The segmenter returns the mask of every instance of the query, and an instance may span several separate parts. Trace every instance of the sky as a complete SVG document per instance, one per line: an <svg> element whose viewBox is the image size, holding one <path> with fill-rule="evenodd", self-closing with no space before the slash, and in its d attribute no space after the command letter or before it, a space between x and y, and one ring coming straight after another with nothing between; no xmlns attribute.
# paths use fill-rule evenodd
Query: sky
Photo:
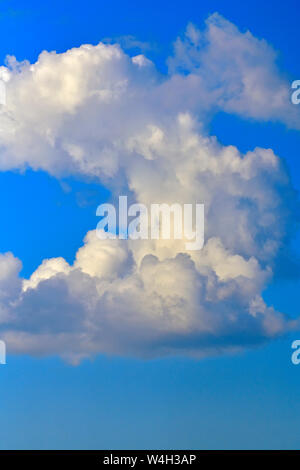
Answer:
<svg viewBox="0 0 300 470"><path fill-rule="evenodd" d="M300 336L298 304L299 278L298 192L300 188L300 110L290 103L290 83L300 78L298 8L296 1L266 3L229 1L142 2L61 2L13 1L0 1L0 72L7 83L7 105L0 115L0 178L2 226L0 243L0 335L7 343L7 365L0 365L0 449L299 449L299 407L300 367L291 363L291 343ZM155 197L194 201L200 197L207 206L206 246L201 253L187 256L181 246L145 246L101 243L94 238L97 206L122 192L144 203L152 202ZM92 47L77 50L84 43Z"/></svg>

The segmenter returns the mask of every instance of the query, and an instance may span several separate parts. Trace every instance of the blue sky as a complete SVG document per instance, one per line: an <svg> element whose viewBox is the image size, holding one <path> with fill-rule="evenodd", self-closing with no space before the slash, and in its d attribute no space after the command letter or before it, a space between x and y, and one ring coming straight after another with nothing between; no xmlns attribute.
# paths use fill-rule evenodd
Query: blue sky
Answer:
<svg viewBox="0 0 300 470"><path fill-rule="evenodd" d="M25 354L8 354L7 366L0 366L0 408L1 418L0 449L127 448L299 448L300 442L298 427L300 416L298 393L300 385L300 368L291 363L291 342L299 337L299 332L294 331L281 338L242 352L197 360L184 357L152 358L146 360L134 357L111 356L106 351L73 367L52 353L38 358ZM3 0L0 4L0 19L1 33L0 60L4 65L6 54L14 55L18 61L27 60L34 63L42 50L62 52L85 43L95 45L103 38L127 44L124 38L131 36L145 44L142 52L155 63L162 75L167 73L166 61L172 50L172 44L191 22L202 28L207 16L216 11L243 31L249 29L255 37L263 38L279 52L278 61L280 71L288 82L300 78L298 8L296 1L272 2L272 7L257 1L242 4L236 1L184 2L153 2L143 5L139 2L119 1L112 4L107 2L27 2ZM25 173L14 170L0 172L2 228L0 236L1 252L11 251L23 264L21 276L28 278L46 258L64 257L68 263L72 263L86 233L96 226L95 207L109 198L109 191L92 178L28 169ZM244 153L258 146L273 149L285 162L295 190L300 189L299 131L279 122L272 122L220 111L207 126L209 133L216 136L222 145L235 145ZM297 271L282 275L277 265L279 275L267 284L262 296L269 306L294 318L299 317L298 306L299 277ZM299 256L299 236L294 230L291 243ZM134 46L126 51L131 56L141 52Z"/></svg>

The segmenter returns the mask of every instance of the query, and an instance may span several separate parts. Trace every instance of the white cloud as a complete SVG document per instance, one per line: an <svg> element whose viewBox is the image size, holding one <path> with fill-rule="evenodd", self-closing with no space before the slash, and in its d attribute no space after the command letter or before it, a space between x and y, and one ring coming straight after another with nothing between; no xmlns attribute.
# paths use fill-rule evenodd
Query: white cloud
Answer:
<svg viewBox="0 0 300 470"><path fill-rule="evenodd" d="M19 278L20 262L10 254L1 255L0 262L0 336L7 341L9 351L34 354L58 354L74 362L97 353L128 354L145 357L173 354L187 354L199 357L236 350L261 343L299 325L265 304L261 295L272 274L277 255L293 225L291 210L295 196L284 167L271 149L257 148L243 156L235 146L224 147L203 132L202 121L217 109L262 119L279 119L288 124L298 126L297 115L289 112L288 87L276 69L272 48L249 33L241 34L232 24L213 14L204 33L189 25L185 38L176 40L174 57L169 61L172 72L168 77L161 77L151 62L142 56L131 58L115 45L82 46L62 54L43 52L36 64L10 62L10 67L0 70L9 76L6 108L0 110L0 169L22 168L28 165L35 169L40 168L55 175L70 174L95 177L112 190L114 199L121 191L140 203L205 203L205 245L202 251L186 252L184 241L173 240L141 241L99 240L93 230L87 234L83 246L79 248L73 266L61 258L45 260L27 281Z"/></svg>
<svg viewBox="0 0 300 470"><path fill-rule="evenodd" d="M280 73L276 63L277 55L270 45L264 40L257 39L248 31L241 33L237 27L216 13L207 18L205 31L198 30L192 23L188 27L184 36L177 39L174 45L174 56L169 58L169 68L182 94L186 94L186 89L191 83L196 106L200 105L197 96L208 106L247 117L265 120L272 120L282 122L293 128L300 129L300 116L298 108L290 103L291 85ZM185 72L184 76L175 73Z"/></svg>

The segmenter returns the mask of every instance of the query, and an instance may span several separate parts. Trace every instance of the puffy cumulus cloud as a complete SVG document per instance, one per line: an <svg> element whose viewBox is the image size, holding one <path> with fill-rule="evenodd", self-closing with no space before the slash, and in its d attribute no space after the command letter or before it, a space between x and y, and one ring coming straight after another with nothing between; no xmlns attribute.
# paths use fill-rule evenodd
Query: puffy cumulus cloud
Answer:
<svg viewBox="0 0 300 470"><path fill-rule="evenodd" d="M265 41L256 39L249 32L241 33L233 24L216 14L208 18L206 28L202 32L190 24L183 38L178 38L175 44L173 57L169 58L170 74L166 77L158 73L153 63L142 54L131 58L116 44L83 45L61 54L43 51L35 64L25 61L21 63L9 56L7 67L0 67L0 77L6 81L6 106L0 108L0 169L23 168L27 166L48 171L53 174L72 173L100 177L106 182L117 177L121 180L124 169L132 159L132 147L134 135L148 132L148 137L154 147L162 136L157 129L168 121L172 121L178 113L187 112L197 115L199 120L205 121L217 110L224 110L259 119L274 119L298 128L300 121L299 109L290 102L290 84L281 77L276 65L276 54Z"/></svg>
<svg viewBox="0 0 300 470"><path fill-rule="evenodd" d="M169 58L169 68L173 75L173 79L181 94L187 97L186 88L191 85L194 94L198 91L202 101L206 101L207 106L248 117L266 120L273 120L283 122L293 128L300 129L300 116L297 107L291 104L290 95L290 83L280 73L276 63L276 53L266 41L255 38L249 31L241 33L237 27L216 13L207 18L205 31L200 31L194 24L189 24L184 35L176 40L174 50L174 55Z"/></svg>
<svg viewBox="0 0 300 470"><path fill-rule="evenodd" d="M95 268L92 275L88 274L76 263L67 270L61 263L61 272L49 269L47 279L42 266L42 274L34 273L31 280L39 279L38 284L32 283L32 287L24 286L10 306L9 315L1 325L1 336L8 344L11 351L38 355L57 354L75 363L82 358L99 353L136 355L140 357L149 357L174 354L185 354L199 357L231 351L254 345L275 337L295 327L296 323L287 319L284 315L265 305L259 293L269 273L262 270L254 259L246 260L239 256L224 253L219 240L210 240L198 269L194 260L186 253L179 253L175 256L158 258L147 250L139 265L131 265L129 248L126 241L113 240L117 248L127 253L128 263L131 267L122 278L119 273L123 260L117 265L114 253L110 250L109 255L112 259L110 277L95 273L99 263L94 258ZM83 249L90 250L89 244L96 245L99 252L108 242L99 240L94 232L90 232ZM89 259L89 269L93 263Z"/></svg>
<svg viewBox="0 0 300 470"><path fill-rule="evenodd" d="M8 73L7 90L7 105L1 109L0 121L1 169L22 168L28 165L35 169L40 168L55 174L63 172L75 172L95 176L114 176L119 166L120 153L124 139L137 125L139 113L142 127L143 102L139 103L139 95L145 94L144 84L156 80L148 69L152 69L151 62L138 57L131 59L117 46L105 45L100 43L97 47L85 45L62 54L43 52L36 63L32 65L26 62L19 64L10 58L8 70L2 66L2 73ZM130 109L135 110L130 117Z"/></svg>
<svg viewBox="0 0 300 470"><path fill-rule="evenodd" d="M273 53L269 46L248 33L242 34L231 24L215 14L208 21L204 33L189 25L185 38L175 41L175 54L169 61L171 73L166 77L161 76L150 61L142 55L131 58L117 45L103 44L96 46L85 45L62 54L43 52L35 64L19 63L12 59L0 71L7 82L7 106L0 109L0 169L32 167L42 169L55 175L74 174L96 178L111 189L113 201L120 194L130 194L130 200L142 203L205 203L205 244L201 251L188 251L184 240L100 240L94 231L88 232L72 266L62 258L44 260L28 280L19 278L20 262L10 254L0 255L0 335L7 343L10 351L37 355L58 354L75 363L81 359L98 353L123 354L147 357L176 354L200 356L236 351L252 345L257 345L297 327L299 323L265 304L261 294L272 276L277 256L294 228L297 199L283 164L271 149L256 148L242 155L235 146L223 146L203 131L203 120L217 108L261 119L281 119L289 124L296 123L296 115L288 116L288 88L276 70Z"/></svg>
<svg viewBox="0 0 300 470"><path fill-rule="evenodd" d="M245 347L256 345L298 327L298 321L294 321L264 303L261 293L271 277L276 255L286 237L287 229L292 223L288 207L295 196L279 159L269 150L258 149L242 156L235 147L222 147L212 138L202 137L195 128L197 124L187 115L180 115L171 127L146 130L131 139L129 144L140 162L128 166L128 186L136 199L148 205L153 201L205 202L206 241L203 250L187 252L184 240L100 240L94 231L89 231L71 266L62 258L46 259L28 280L14 282L18 289L0 328L1 337L6 340L12 351L36 354L58 354L73 362L97 353L124 354L146 357L175 354L184 354L198 357L235 351ZM5 270L9 280L12 274L16 279L16 270ZM149 132L161 136L157 139L149 139Z"/></svg>

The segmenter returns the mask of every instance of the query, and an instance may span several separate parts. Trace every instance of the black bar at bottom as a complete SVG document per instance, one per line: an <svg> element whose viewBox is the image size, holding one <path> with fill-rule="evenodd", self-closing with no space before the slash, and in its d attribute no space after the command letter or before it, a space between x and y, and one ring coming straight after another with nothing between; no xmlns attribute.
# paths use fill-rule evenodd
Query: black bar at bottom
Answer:
<svg viewBox="0 0 300 470"><path fill-rule="evenodd" d="M204 469L204 465L210 465L215 461L221 459L224 463L230 459L240 458L241 462L249 462L253 459L258 460L275 457L277 461L282 457L285 459L289 456L299 458L300 451L296 450L281 451L273 450L264 450L260 451L254 450L237 451L231 450L219 450L213 451L197 450L193 451L189 450L170 450L166 451L156 450L94 450L90 451L74 450L38 450L34 451L18 450L0 450L0 459L2 466L5 461L10 462L24 463L28 462L30 465L55 464L59 463L68 465L73 463L80 464L89 465L89 468L106 468L110 466L120 465L124 468L138 468L142 466L148 466L161 467L177 465L189 467L199 465Z"/></svg>

